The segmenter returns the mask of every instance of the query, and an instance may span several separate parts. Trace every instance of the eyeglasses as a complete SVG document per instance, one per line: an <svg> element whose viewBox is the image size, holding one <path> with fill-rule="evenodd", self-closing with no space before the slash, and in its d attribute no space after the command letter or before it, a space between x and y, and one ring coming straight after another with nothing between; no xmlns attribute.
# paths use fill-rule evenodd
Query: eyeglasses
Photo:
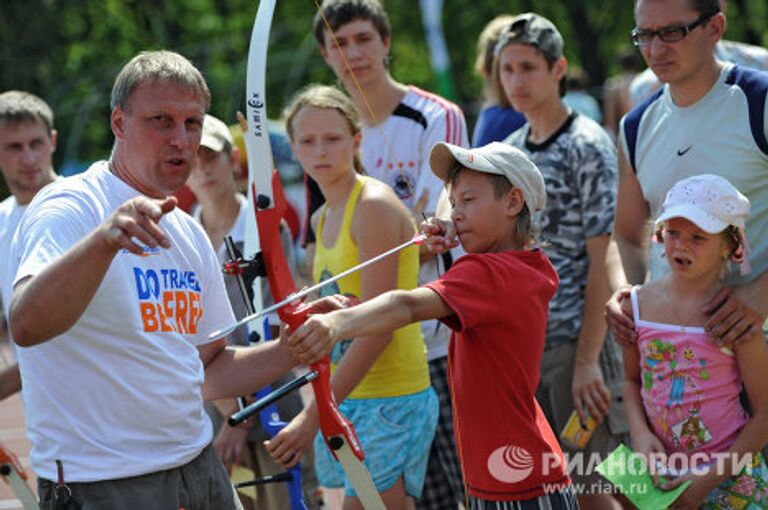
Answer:
<svg viewBox="0 0 768 510"><path fill-rule="evenodd" d="M692 30L705 23L718 12L707 14L703 14L696 20L688 25L663 27L657 30L653 30L636 28L631 31L630 35L632 42L635 46L642 47L651 45L654 36L658 35L660 40L666 43L672 43L680 41L686 37Z"/></svg>

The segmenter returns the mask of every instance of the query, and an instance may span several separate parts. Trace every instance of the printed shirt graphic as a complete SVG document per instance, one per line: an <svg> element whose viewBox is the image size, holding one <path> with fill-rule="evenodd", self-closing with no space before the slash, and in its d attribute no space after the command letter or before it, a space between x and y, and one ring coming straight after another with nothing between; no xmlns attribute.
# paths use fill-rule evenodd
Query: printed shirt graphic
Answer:
<svg viewBox="0 0 768 510"><path fill-rule="evenodd" d="M612 231L615 211L617 178L617 158L613 143L603 128L585 116L573 113L569 120L547 141L541 144L526 142L530 128L523 127L504 140L525 152L541 171L546 186L547 200L545 209L534 218L541 224L541 239L548 244L542 247L560 276L560 286L550 305L547 338L548 346L575 343L579 337L584 310L584 296L589 265L586 243L590 238L609 235Z"/></svg>
<svg viewBox="0 0 768 510"><path fill-rule="evenodd" d="M33 445L31 460L37 475L50 479L56 478L55 459L61 459L69 481L88 481L133 476L178 466L194 458L212 438L210 422L203 409L200 391L204 373L197 346L209 342L208 334L234 321L213 250L203 230L185 213L177 209L161 218L160 226L170 238L170 250L146 248L140 257L122 249L113 259L102 282L82 316L69 331L43 344L19 350L19 364L24 377L23 396L27 413L27 429ZM110 172L106 162L98 162L83 174L59 181L41 191L30 204L16 234L13 257L15 281L40 272L110 216L118 206L139 194Z"/></svg>
<svg viewBox="0 0 768 510"><path fill-rule="evenodd" d="M633 288L632 301L635 311L635 322L639 338L637 346L640 355L642 383L641 393L646 413L655 433L663 442L668 453L678 452L690 455L700 452L708 454L725 451L731 446L748 419L739 399L741 384L736 358L731 350L719 347L709 340L707 331L700 327L686 327L647 321L640 318L636 292Z"/></svg>
<svg viewBox="0 0 768 510"><path fill-rule="evenodd" d="M135 267L133 269L140 312L144 332L171 332L194 335L198 333L198 325L202 315L201 288L195 272L169 268L162 268L158 269ZM148 257L154 254L159 254L159 248L146 251Z"/></svg>
<svg viewBox="0 0 768 510"><path fill-rule="evenodd" d="M430 382L424 346L420 339L420 326L416 322L392 332L393 337L361 381L347 398L381 398L408 395L422 391L429 387ZM350 233L352 218L359 194L366 182L373 181L371 177L357 176L357 181L348 198L339 235L332 246L324 246L323 235L326 205L321 210L317 233L317 244L313 268L313 279L318 282L328 279L360 263L359 253ZM398 288L407 290L415 288L418 268L418 247L413 245L399 252L398 277ZM361 272L357 271L340 280L333 286L323 291L361 298ZM335 370L343 355L350 346L351 339L337 343L331 355L331 369Z"/></svg>

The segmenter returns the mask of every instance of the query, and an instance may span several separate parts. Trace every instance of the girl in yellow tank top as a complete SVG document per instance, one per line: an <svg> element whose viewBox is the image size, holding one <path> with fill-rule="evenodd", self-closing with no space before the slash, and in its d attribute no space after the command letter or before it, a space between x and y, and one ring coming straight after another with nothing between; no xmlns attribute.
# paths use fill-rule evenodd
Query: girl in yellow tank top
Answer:
<svg viewBox="0 0 768 510"><path fill-rule="evenodd" d="M363 378L347 398L375 398L401 396L424 390L429 384L428 373L423 362L425 358L423 343L419 344L421 337L420 325L415 323L395 331L392 338ZM356 175L352 189L344 205L341 227L335 240L329 240L326 229L327 202L320 210L316 224L317 244L313 268L313 279L318 282L332 277L362 261L357 244L353 238L353 215L361 208L359 196L371 186L384 186L371 177ZM416 287L418 268L418 247L413 246L399 253L389 265L397 267L397 285L389 288L411 289ZM325 287L323 295L341 294L363 300L373 296L363 296L363 285L364 275L360 271L346 277L335 284ZM332 370L334 370L351 344L351 339L338 343L331 355ZM388 277L385 285L390 285L392 278ZM383 275L388 268L378 272Z"/></svg>
<svg viewBox="0 0 768 510"><path fill-rule="evenodd" d="M366 456L365 463L385 502L395 508L407 508L406 500L420 495L429 451L437 419L437 400L431 387L420 325L416 323L390 333L366 338L359 342L352 339L339 343L331 356L332 386L341 410L354 424ZM312 224L317 236L316 251L313 263L313 279L322 281L408 240L415 235L415 226L408 210L386 184L363 175L357 154L362 135L358 116L350 99L335 87L312 86L299 94L286 109L286 127L293 150L303 168L318 184L326 200L325 205L313 215ZM412 289L416 287L419 261L418 247L412 246L326 287L324 295L343 294L365 301L392 289ZM292 465L318 432L317 410L312 401L267 447L274 458L285 465ZM347 488L346 495L354 499L354 491L321 439L315 442L317 474L322 486Z"/></svg>

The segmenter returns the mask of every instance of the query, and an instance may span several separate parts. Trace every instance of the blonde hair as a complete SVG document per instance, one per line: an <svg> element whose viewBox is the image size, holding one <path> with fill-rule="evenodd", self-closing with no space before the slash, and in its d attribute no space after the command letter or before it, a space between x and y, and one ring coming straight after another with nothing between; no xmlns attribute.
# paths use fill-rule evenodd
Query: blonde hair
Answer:
<svg viewBox="0 0 768 510"><path fill-rule="evenodd" d="M185 57L175 52L165 50L141 52L131 59L122 69L116 78L112 91L110 105L113 110L118 107L126 111L129 106L129 100L133 92L141 83L159 80L166 80L189 89L195 93L204 104L206 112L210 105L211 97L209 89L200 71Z"/></svg>
<svg viewBox="0 0 768 510"><path fill-rule="evenodd" d="M498 91L490 85L492 77L495 47L501 34L511 23L515 16L506 14L503 14L496 17L486 24L479 36L477 42L474 69L477 74L483 78L484 82L485 93L488 99L495 103L499 103Z"/></svg>
<svg viewBox="0 0 768 510"><path fill-rule="evenodd" d="M351 135L355 136L361 132L362 126L359 115L352 101L346 94L336 87L324 85L309 85L297 93L290 101L282 113L287 133L291 141L294 142L294 119L301 109L308 106L324 109L332 109L341 114L347 122ZM360 157L359 151L355 151L353 163L356 173L365 174Z"/></svg>

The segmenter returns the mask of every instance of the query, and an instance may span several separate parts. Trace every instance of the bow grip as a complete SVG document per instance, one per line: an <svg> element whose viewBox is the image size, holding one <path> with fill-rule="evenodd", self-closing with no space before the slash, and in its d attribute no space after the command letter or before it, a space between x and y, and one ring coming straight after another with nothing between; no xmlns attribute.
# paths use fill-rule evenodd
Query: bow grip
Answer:
<svg viewBox="0 0 768 510"><path fill-rule="evenodd" d="M305 304L300 302L298 303L290 303L277 310L277 312L282 322L288 325L294 331L305 322L308 317L308 313L309 307Z"/></svg>
<svg viewBox="0 0 768 510"><path fill-rule="evenodd" d="M336 458L336 451L343 446L344 440L351 447L354 454L362 461L364 458L364 454L353 426L340 412L333 393L330 381L330 361L328 355L320 361L310 365L310 369L318 373L318 377L311 381L315 393L321 432L328 446ZM308 317L308 306L303 303L291 303L278 310L281 320L294 330L300 326Z"/></svg>

